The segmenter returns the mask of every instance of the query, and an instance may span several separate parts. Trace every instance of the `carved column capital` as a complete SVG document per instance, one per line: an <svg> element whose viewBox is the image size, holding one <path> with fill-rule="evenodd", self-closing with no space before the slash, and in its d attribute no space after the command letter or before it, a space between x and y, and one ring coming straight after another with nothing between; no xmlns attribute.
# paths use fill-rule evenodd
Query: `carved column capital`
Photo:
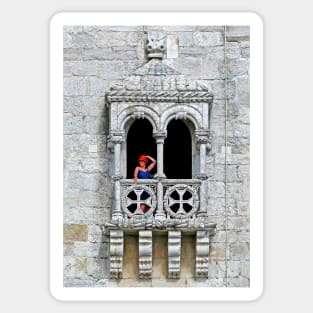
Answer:
<svg viewBox="0 0 313 313"><path fill-rule="evenodd" d="M209 137L209 132L207 131L197 131L195 132L197 143L200 144L208 144L210 142Z"/></svg>
<svg viewBox="0 0 313 313"><path fill-rule="evenodd" d="M112 144L120 144L124 142L125 140L125 138L124 133L118 132L113 132L109 134L108 138L108 142L110 142Z"/></svg>
<svg viewBox="0 0 313 313"><path fill-rule="evenodd" d="M164 139L165 140L167 136L167 132L165 131L157 131L159 132L155 132L154 131L153 136L155 139L157 144L160 143L164 143Z"/></svg>

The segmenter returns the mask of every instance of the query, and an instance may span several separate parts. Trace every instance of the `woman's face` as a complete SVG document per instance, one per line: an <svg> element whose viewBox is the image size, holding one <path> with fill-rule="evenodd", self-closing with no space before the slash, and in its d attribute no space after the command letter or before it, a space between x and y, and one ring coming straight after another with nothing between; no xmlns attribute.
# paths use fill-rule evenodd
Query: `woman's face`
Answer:
<svg viewBox="0 0 313 313"><path fill-rule="evenodd" d="M142 161L139 161L139 166L143 168L147 167L146 166L146 162Z"/></svg>

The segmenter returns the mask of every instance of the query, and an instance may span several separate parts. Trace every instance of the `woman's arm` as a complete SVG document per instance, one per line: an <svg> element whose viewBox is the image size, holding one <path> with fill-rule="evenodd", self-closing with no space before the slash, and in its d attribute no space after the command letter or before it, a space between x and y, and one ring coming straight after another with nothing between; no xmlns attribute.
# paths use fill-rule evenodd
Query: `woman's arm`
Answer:
<svg viewBox="0 0 313 313"><path fill-rule="evenodd" d="M134 181L136 182L138 179L138 173L139 169L137 166L134 171Z"/></svg>
<svg viewBox="0 0 313 313"><path fill-rule="evenodd" d="M150 159L152 163L148 166L147 170L150 171L154 168L156 164L156 160L150 156L146 155L147 158Z"/></svg>

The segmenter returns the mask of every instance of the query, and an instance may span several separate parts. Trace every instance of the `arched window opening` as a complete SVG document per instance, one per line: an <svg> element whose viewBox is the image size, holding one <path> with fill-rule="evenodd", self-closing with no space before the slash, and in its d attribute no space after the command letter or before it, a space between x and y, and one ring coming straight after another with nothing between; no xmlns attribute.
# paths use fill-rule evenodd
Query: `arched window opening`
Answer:
<svg viewBox="0 0 313 313"><path fill-rule="evenodd" d="M167 131L167 137L164 144L164 171L167 178L184 179L192 179L192 149L191 136L190 132L188 128L183 121L179 120L173 120L168 124Z"/></svg>
<svg viewBox="0 0 313 313"><path fill-rule="evenodd" d="M128 132L127 139L127 178L133 178L134 169L138 165L137 161L138 157L142 154L151 156L155 159L157 153L155 140L152 135L153 131L152 125L150 123L147 119L141 119L135 121L130 128ZM156 166L152 171L151 174L154 175L156 170Z"/></svg>

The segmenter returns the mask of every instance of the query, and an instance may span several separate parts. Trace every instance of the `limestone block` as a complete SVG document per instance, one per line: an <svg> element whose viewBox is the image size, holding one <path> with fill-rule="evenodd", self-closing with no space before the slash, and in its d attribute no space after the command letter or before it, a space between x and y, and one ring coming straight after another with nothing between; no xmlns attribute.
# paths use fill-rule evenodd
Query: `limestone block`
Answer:
<svg viewBox="0 0 313 313"><path fill-rule="evenodd" d="M228 284L227 287L249 287L250 285L250 280L246 278L241 277L238 277L234 278L230 278L227 280Z"/></svg>
<svg viewBox="0 0 313 313"><path fill-rule="evenodd" d="M241 104L239 105L244 105L249 106L250 102L250 81L248 76L244 77L237 77L236 80L237 92L238 102Z"/></svg>
<svg viewBox="0 0 313 313"><path fill-rule="evenodd" d="M89 81L90 85L90 95L98 97L100 100L100 96L103 99L107 91L109 91L110 85L112 82L108 80L100 78L96 77L90 77Z"/></svg>
<svg viewBox="0 0 313 313"><path fill-rule="evenodd" d="M225 260L225 252L226 254L225 248L225 244L223 243L214 243L212 242L210 246L210 259L213 260L218 261Z"/></svg>
<svg viewBox="0 0 313 313"><path fill-rule="evenodd" d="M241 57L244 58L250 58L250 42L248 41L242 41L241 43L240 41L240 45Z"/></svg>
<svg viewBox="0 0 313 313"><path fill-rule="evenodd" d="M72 47L77 48L91 48L96 47L96 42L95 37L93 33L80 31L78 32L70 32L71 38Z"/></svg>
<svg viewBox="0 0 313 313"><path fill-rule="evenodd" d="M179 47L183 47L181 46L187 47L191 47L193 44L193 39L192 32L177 32L178 38L179 38L178 43Z"/></svg>
<svg viewBox="0 0 313 313"><path fill-rule="evenodd" d="M112 60L116 57L115 56L112 50L112 48L92 48L90 49L82 49L81 51L82 59L85 61L95 61Z"/></svg>
<svg viewBox="0 0 313 313"><path fill-rule="evenodd" d="M247 75L249 74L249 59L230 59L228 62L228 68L227 66L228 73L228 77L231 78L238 76Z"/></svg>
<svg viewBox="0 0 313 313"><path fill-rule="evenodd" d="M219 31L222 32L224 31L224 26L222 25L216 26L218 25L202 25L200 26L196 26L196 31L213 32Z"/></svg>
<svg viewBox="0 0 313 313"><path fill-rule="evenodd" d="M104 26L83 26L83 30L86 32L96 32L100 31L105 32L124 32L122 31L129 32L134 32L141 31L143 30L143 26L131 26L125 25L121 26L117 25L108 25Z"/></svg>
<svg viewBox="0 0 313 313"><path fill-rule="evenodd" d="M68 113L64 113L63 118L63 133L66 134L80 134L82 131L82 117L80 116L73 116L72 114Z"/></svg>
<svg viewBox="0 0 313 313"><path fill-rule="evenodd" d="M87 261L87 274L92 277L106 279L104 278L109 278L109 259L92 258L88 258Z"/></svg>
<svg viewBox="0 0 313 313"><path fill-rule="evenodd" d="M180 32L184 31L184 32L188 31L192 32L195 31L196 26L192 25L173 25L169 26L165 25L167 26L162 26L162 30L168 32Z"/></svg>
<svg viewBox="0 0 313 313"><path fill-rule="evenodd" d="M86 78L70 77L72 78L65 77L63 81L64 82L63 87L64 85L64 95L67 96L72 96L89 95L90 91L90 83L88 79Z"/></svg>
<svg viewBox="0 0 313 313"><path fill-rule="evenodd" d="M73 77L74 76L95 76L97 73L97 64L93 62L85 62L79 61L77 62L73 62L72 65L71 69Z"/></svg>
<svg viewBox="0 0 313 313"><path fill-rule="evenodd" d="M78 257L94 258L98 257L102 257L105 255L99 255L99 252L100 246L98 243L82 242L76 242L73 247L73 256Z"/></svg>
<svg viewBox="0 0 313 313"><path fill-rule="evenodd" d="M64 276L68 278L87 278L86 272L87 266L87 259L85 258L65 257L63 262L64 266Z"/></svg>
<svg viewBox="0 0 313 313"><path fill-rule="evenodd" d="M240 58L241 54L241 45L239 43L235 42L227 42L226 47L226 55L228 60L231 59L236 59Z"/></svg>
<svg viewBox="0 0 313 313"><path fill-rule="evenodd" d="M127 74L126 71L127 67L125 62L121 61L104 61L98 64L98 70L97 74L98 78L107 79L111 80L114 79L121 79L125 78Z"/></svg>
<svg viewBox="0 0 313 313"><path fill-rule="evenodd" d="M168 59L177 58L178 56L178 48L179 40L177 36L178 35L168 35L167 38L167 43L166 56Z"/></svg>
<svg viewBox="0 0 313 313"><path fill-rule="evenodd" d="M113 53L114 57L118 60L136 60L137 56L137 49L134 47L126 46L124 47L113 47Z"/></svg>
<svg viewBox="0 0 313 313"><path fill-rule="evenodd" d="M214 195L214 197L224 197L225 195L225 183L220 181L210 181L209 179L208 184L208 195Z"/></svg>
<svg viewBox="0 0 313 313"><path fill-rule="evenodd" d="M78 61L82 60L81 50L80 49L72 48L64 48L63 51L63 57L64 61Z"/></svg>
<svg viewBox="0 0 313 313"><path fill-rule="evenodd" d="M208 202L208 213L211 215L221 215L224 213L225 209L225 198L223 197L217 198L212 195L212 196L209 197Z"/></svg>
<svg viewBox="0 0 313 313"><path fill-rule="evenodd" d="M195 45L203 47L204 46L215 46L222 45L224 44L223 33L221 32L194 32L193 35L193 40Z"/></svg>
<svg viewBox="0 0 313 313"><path fill-rule="evenodd" d="M86 97L81 97L80 96L79 101L81 105L81 113L82 115L93 116L102 116L106 115L105 104L105 99L104 97L96 96L84 96Z"/></svg>
<svg viewBox="0 0 313 313"><path fill-rule="evenodd" d="M250 254L249 243L234 243L230 244L230 256L231 260L235 261L237 260L239 261L244 260L242 261L251 259L250 258Z"/></svg>
<svg viewBox="0 0 313 313"><path fill-rule="evenodd" d="M63 100L63 112L66 113L70 113L73 115L80 115L81 113L81 102L75 97L70 96L68 97L64 97Z"/></svg>
<svg viewBox="0 0 313 313"><path fill-rule="evenodd" d="M249 209L250 205L248 200L244 201L245 200L238 200L237 202L238 210L238 214L241 215L248 215L249 213Z"/></svg>
<svg viewBox="0 0 313 313"><path fill-rule="evenodd" d="M81 206L96 206L98 206L96 207L102 206L105 198L105 194L102 194L98 192L88 191L83 191L80 193L79 202Z"/></svg>
<svg viewBox="0 0 313 313"><path fill-rule="evenodd" d="M87 241L88 239L88 225L80 224L64 224L63 229L63 238L64 242L75 241Z"/></svg>
<svg viewBox="0 0 313 313"><path fill-rule="evenodd" d="M83 190L96 191L97 191L104 187L102 186L108 183L107 178L108 177L104 174L98 173L82 173L80 174L81 180L81 186Z"/></svg>
<svg viewBox="0 0 313 313"><path fill-rule="evenodd" d="M224 46L212 46L208 47L205 47L206 54L208 59L213 60L222 60L224 63L224 57L225 51ZM240 54L239 47L238 49L238 53Z"/></svg>
<svg viewBox="0 0 313 313"><path fill-rule="evenodd" d="M250 36L250 27L248 26L244 26L244 25L242 26L227 26L226 29L226 37L227 41L245 41L249 40Z"/></svg>
<svg viewBox="0 0 313 313"><path fill-rule="evenodd" d="M89 134L100 135L104 135L105 133L104 124L105 126L105 119L106 118L102 117L87 116L83 118L83 129L84 133Z"/></svg>
<svg viewBox="0 0 313 313"><path fill-rule="evenodd" d="M211 60L207 58L202 60L201 64L200 73L198 73L198 77L201 79L224 79L225 74L224 73L224 65L222 60Z"/></svg>
<svg viewBox="0 0 313 313"><path fill-rule="evenodd" d="M87 278L82 279L80 278L71 278L65 277L64 282L64 287L92 287L95 285L95 281L94 279L89 277Z"/></svg>
<svg viewBox="0 0 313 313"><path fill-rule="evenodd" d="M224 261L220 261L210 260L208 266L208 277L209 279L214 278L214 279L223 278L225 275L225 267L226 269L225 263Z"/></svg>
<svg viewBox="0 0 313 313"><path fill-rule="evenodd" d="M98 173L96 172L103 173L104 173L108 171L108 160L105 158L82 158L81 160L82 168L84 171L92 173Z"/></svg>
<svg viewBox="0 0 313 313"><path fill-rule="evenodd" d="M119 31L113 32L111 32L99 30L95 32L95 34L96 46L101 48L102 47L122 46L126 45L128 33L126 32L117 32Z"/></svg>
<svg viewBox="0 0 313 313"><path fill-rule="evenodd" d="M230 216L228 219L228 227L231 231L231 229L236 230L248 230L249 228L249 217L247 216Z"/></svg>

